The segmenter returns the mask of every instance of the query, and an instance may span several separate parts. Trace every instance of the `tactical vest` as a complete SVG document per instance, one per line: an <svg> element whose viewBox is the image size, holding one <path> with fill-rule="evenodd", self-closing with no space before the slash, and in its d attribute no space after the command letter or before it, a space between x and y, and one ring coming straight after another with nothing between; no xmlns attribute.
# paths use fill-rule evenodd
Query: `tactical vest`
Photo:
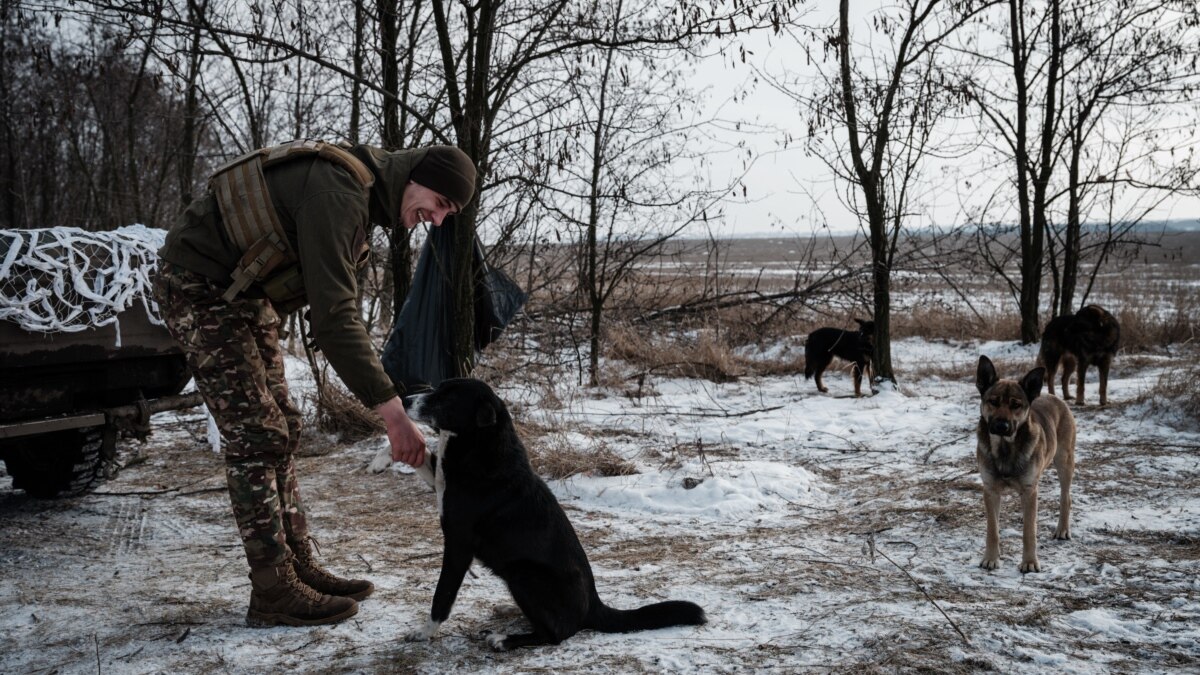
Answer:
<svg viewBox="0 0 1200 675"><path fill-rule="evenodd" d="M288 241L272 203L263 172L264 168L298 158L314 156L334 163L346 169L354 176L365 191L373 185L374 177L366 165L342 147L321 141L298 140L287 143L259 149L241 156L219 167L209 180L209 189L215 196L226 231L232 242L244 253L231 275L233 282L223 295L223 300L231 301L251 284L260 283L267 296L285 312L303 305L305 294L297 263L298 258ZM364 235L359 244L356 263L360 266L365 262L369 243Z"/></svg>

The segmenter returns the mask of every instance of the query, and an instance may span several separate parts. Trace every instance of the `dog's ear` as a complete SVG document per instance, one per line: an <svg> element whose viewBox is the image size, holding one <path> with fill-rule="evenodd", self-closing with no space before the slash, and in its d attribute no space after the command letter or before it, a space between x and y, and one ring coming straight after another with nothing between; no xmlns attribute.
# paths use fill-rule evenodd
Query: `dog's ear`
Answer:
<svg viewBox="0 0 1200 675"><path fill-rule="evenodd" d="M998 379L995 368L993 364L987 356L980 356L977 368L976 379L976 385L982 397L987 391Z"/></svg>
<svg viewBox="0 0 1200 675"><path fill-rule="evenodd" d="M482 402L476 412L476 425L479 427L486 427L495 425L497 422L497 412L495 408L491 403Z"/></svg>
<svg viewBox="0 0 1200 675"><path fill-rule="evenodd" d="M1031 402L1039 396L1045 379L1046 369L1040 366L1035 368L1028 373L1021 379L1020 384L1021 388L1025 392L1027 399Z"/></svg>

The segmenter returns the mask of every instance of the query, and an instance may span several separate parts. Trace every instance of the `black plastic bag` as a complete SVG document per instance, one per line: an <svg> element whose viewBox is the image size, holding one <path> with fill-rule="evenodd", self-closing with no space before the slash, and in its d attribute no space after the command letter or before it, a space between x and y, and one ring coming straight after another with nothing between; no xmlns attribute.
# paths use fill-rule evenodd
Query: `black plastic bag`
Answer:
<svg viewBox="0 0 1200 675"><path fill-rule="evenodd" d="M457 261L453 259L455 229L450 222L441 227L430 228L418 261L412 285L382 352L381 361L385 371L402 394L436 386L444 380L461 374L451 352L453 304L450 282ZM496 339L525 303L528 295L503 271L487 266L484 260L482 245L476 236L471 263L475 273L474 305L475 348L481 350Z"/></svg>
<svg viewBox="0 0 1200 675"><path fill-rule="evenodd" d="M495 340L521 309L528 297L518 284L502 270L488 266L485 261L481 242L476 237L473 249L473 262L476 274L475 281L474 307L475 349L481 351Z"/></svg>

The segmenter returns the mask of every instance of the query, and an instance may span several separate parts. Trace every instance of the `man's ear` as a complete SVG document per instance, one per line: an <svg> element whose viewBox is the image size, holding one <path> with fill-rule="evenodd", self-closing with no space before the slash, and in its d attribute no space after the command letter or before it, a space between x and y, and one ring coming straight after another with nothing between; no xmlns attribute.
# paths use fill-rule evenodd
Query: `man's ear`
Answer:
<svg viewBox="0 0 1200 675"><path fill-rule="evenodd" d="M993 364L987 356L980 356L977 368L976 379L976 386L982 397L987 391L998 379L995 368Z"/></svg>
<svg viewBox="0 0 1200 675"><path fill-rule="evenodd" d="M486 427L495 425L497 422L497 413L495 408L489 403L482 403L476 413L476 425L479 427Z"/></svg>
<svg viewBox="0 0 1200 675"><path fill-rule="evenodd" d="M1040 395L1046 372L1045 367L1036 367L1024 376L1020 382L1020 386L1025 393L1028 400L1031 402Z"/></svg>

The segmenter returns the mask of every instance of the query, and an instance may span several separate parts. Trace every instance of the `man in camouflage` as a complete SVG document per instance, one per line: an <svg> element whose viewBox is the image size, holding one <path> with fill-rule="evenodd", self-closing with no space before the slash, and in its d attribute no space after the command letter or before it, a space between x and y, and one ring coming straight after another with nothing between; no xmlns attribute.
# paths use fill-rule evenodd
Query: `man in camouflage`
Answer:
<svg viewBox="0 0 1200 675"><path fill-rule="evenodd" d="M382 368L360 318L356 272L371 224L412 227L423 221L440 227L443 219L464 207L474 193L476 169L460 149L444 146L389 152L368 146L355 146L348 151L371 172L365 183L344 166L312 154L265 167L261 175L269 192L269 204L295 256L293 291L285 301L270 296L271 278L231 293L231 275L245 254L232 240L222 220L224 212L212 192L192 202L169 233L162 249L155 293L170 332L184 350L198 390L202 393L221 433L232 508L250 568L251 590L248 625L317 625L341 621L357 613L357 602L374 591L370 581L337 578L317 564L297 483L294 456L301 439L301 415L289 397L281 349L279 304L309 304L312 335L341 379L362 403L375 409L385 421L394 459L419 467L425 452L424 436L406 416L396 390Z"/></svg>

